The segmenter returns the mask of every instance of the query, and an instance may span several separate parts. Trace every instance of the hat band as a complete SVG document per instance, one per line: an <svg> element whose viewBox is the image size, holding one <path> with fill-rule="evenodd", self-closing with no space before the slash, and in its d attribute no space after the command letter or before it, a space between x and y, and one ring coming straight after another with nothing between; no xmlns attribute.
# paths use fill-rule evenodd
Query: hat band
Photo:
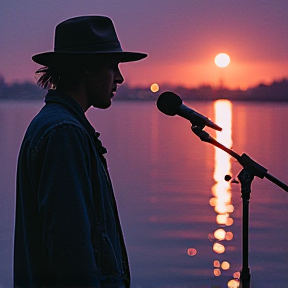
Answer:
<svg viewBox="0 0 288 288"><path fill-rule="evenodd" d="M123 51L119 42L111 42L109 43L102 43L87 45L81 46L79 45L71 47L54 47L54 52L60 52L79 53L88 53L115 52L121 52Z"/></svg>

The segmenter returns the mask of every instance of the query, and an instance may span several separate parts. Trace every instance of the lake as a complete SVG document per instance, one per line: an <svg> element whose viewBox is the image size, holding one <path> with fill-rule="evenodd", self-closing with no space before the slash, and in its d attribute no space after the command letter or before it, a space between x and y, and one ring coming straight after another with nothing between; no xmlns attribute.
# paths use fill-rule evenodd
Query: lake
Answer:
<svg viewBox="0 0 288 288"><path fill-rule="evenodd" d="M242 167L226 153L208 143L203 142L191 132L190 122L178 116L170 117L159 112L153 102L114 101L113 106L106 110L90 109L87 114L90 121L101 134L100 138L108 151L107 158L114 187L131 266L132 288L156 288L173 287L182 288L193 287L198 288L235 287L234 278L238 276L242 266L241 246L242 208L240 184L223 181L226 173L236 179ZM288 103L248 103L220 100L213 102L185 102L185 104L205 115L224 129L220 132L204 128L210 135L239 154L245 153L269 170L268 172L287 184L288 160L288 136L287 132L288 114ZM288 288L288 193L266 179L254 178L250 203L250 244L249 265L251 272L251 287L268 288ZM12 267L15 194L15 176L17 156L22 138L28 124L32 118L42 106L42 102L0 102L0 132L1 136L0 149L0 208L1 212L0 225L0 288L12 288Z"/></svg>

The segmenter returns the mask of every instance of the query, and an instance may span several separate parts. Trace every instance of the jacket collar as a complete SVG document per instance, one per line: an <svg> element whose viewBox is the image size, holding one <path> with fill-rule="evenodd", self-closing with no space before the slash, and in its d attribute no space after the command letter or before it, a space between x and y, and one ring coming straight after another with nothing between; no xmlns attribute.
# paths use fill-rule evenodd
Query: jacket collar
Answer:
<svg viewBox="0 0 288 288"><path fill-rule="evenodd" d="M86 117L80 105L76 100L64 93L59 91L50 89L47 94L45 98L45 103L47 104L52 103L56 103L64 106L74 114L88 132L96 133L95 132L95 130Z"/></svg>
<svg viewBox="0 0 288 288"><path fill-rule="evenodd" d="M97 149L100 154L104 154L108 152L107 151L105 147L103 147L101 142L98 138L100 135L100 133L95 131L94 127L92 126L86 117L80 105L76 100L64 93L59 91L50 89L46 95L45 99L45 103L48 104L52 103L56 103L64 106L74 114L84 127L87 132L92 135L96 143Z"/></svg>

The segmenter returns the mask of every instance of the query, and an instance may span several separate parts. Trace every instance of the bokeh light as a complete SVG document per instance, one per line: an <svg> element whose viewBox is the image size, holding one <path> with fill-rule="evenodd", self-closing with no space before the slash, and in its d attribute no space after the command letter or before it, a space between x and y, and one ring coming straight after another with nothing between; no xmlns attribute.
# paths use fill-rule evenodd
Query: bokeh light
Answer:
<svg viewBox="0 0 288 288"><path fill-rule="evenodd" d="M219 243L214 243L213 247L213 251L218 254L221 254L225 252L225 248L224 245L223 245Z"/></svg>
<svg viewBox="0 0 288 288"><path fill-rule="evenodd" d="M197 253L197 249L193 248L188 248L187 250L187 254L192 257L196 255Z"/></svg>
<svg viewBox="0 0 288 288"><path fill-rule="evenodd" d="M224 270L228 270L230 267L230 263L227 261L223 261L221 264L221 268Z"/></svg>
<svg viewBox="0 0 288 288"><path fill-rule="evenodd" d="M241 274L240 271L238 271L234 273L233 276L235 278L239 279Z"/></svg>
<svg viewBox="0 0 288 288"><path fill-rule="evenodd" d="M214 237L219 240L224 240L226 235L226 233L224 229L217 229L214 233Z"/></svg>
<svg viewBox="0 0 288 288"><path fill-rule="evenodd" d="M230 288L236 288L240 287L240 281L235 279L230 280L227 284L227 287Z"/></svg>
<svg viewBox="0 0 288 288"><path fill-rule="evenodd" d="M228 214L219 214L216 216L216 220L217 224L224 225L222 224L226 224L228 216L230 215Z"/></svg>
<svg viewBox="0 0 288 288"><path fill-rule="evenodd" d="M233 233L231 232L226 232L225 238L228 242L229 241L233 239Z"/></svg>
<svg viewBox="0 0 288 288"><path fill-rule="evenodd" d="M209 201L210 206L212 206L213 207L217 205L217 198L216 197L212 197Z"/></svg>
<svg viewBox="0 0 288 288"><path fill-rule="evenodd" d="M217 268L213 270L214 277L215 276L217 277L221 275L221 270Z"/></svg>
<svg viewBox="0 0 288 288"><path fill-rule="evenodd" d="M232 225L234 221L233 218L229 218L231 217L227 218L226 225L227 226L231 226Z"/></svg>
<svg viewBox="0 0 288 288"><path fill-rule="evenodd" d="M154 93L158 92L159 90L159 85L157 83L153 83L150 87L150 90Z"/></svg>
<svg viewBox="0 0 288 288"><path fill-rule="evenodd" d="M233 213L234 211L234 207L231 203L230 205L227 205L227 212L229 213Z"/></svg>

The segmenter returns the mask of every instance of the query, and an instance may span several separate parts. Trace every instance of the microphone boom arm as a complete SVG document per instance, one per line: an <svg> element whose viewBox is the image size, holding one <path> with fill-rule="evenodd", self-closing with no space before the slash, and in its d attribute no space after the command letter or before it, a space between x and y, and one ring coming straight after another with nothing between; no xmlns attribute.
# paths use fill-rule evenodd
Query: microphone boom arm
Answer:
<svg viewBox="0 0 288 288"><path fill-rule="evenodd" d="M285 191L288 192L288 186L284 183L267 172L268 170L255 161L246 154L245 153L241 155L241 156L232 150L226 147L217 141L209 135L210 134L205 131L201 129L204 129L200 126L198 126L192 125L191 129L195 135L197 135L200 139L200 140L211 144L221 149L226 152L234 158L242 165L244 169L246 169L252 174L262 179L265 177L272 182L281 188Z"/></svg>

